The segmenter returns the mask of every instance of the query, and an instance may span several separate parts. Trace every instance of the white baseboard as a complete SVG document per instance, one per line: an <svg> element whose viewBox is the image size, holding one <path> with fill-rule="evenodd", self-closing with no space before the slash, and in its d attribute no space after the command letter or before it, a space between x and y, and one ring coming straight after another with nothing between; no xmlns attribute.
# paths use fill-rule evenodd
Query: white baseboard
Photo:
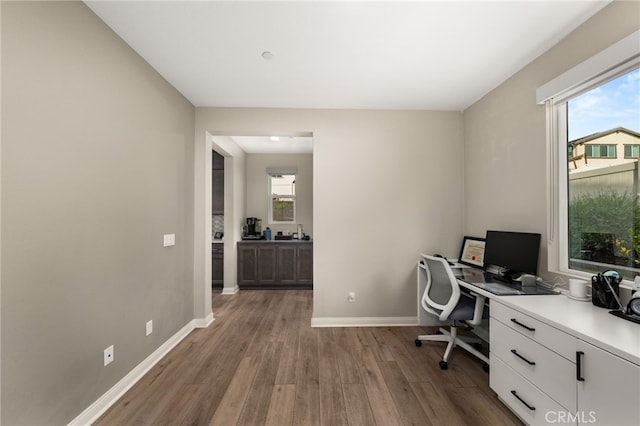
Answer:
<svg viewBox="0 0 640 426"><path fill-rule="evenodd" d="M195 319L192 321L194 326L194 328L207 328L215 319L212 312L208 316L202 319Z"/></svg>
<svg viewBox="0 0 640 426"><path fill-rule="evenodd" d="M311 320L311 327L372 327L395 326L414 326L418 324L418 318L414 316L415 317L342 317L327 317L323 318L313 317Z"/></svg>
<svg viewBox="0 0 640 426"><path fill-rule="evenodd" d="M187 324L145 359L79 415L69 423L69 425L78 426L90 425L95 421L136 383L172 349L179 343L192 331L196 328L202 328L207 326L213 322L213 314L211 314L203 319L194 319Z"/></svg>
<svg viewBox="0 0 640 426"><path fill-rule="evenodd" d="M227 288L223 288L221 295L232 295L238 293L239 289L238 285L235 286L235 287L231 289Z"/></svg>
<svg viewBox="0 0 640 426"><path fill-rule="evenodd" d="M440 321L437 317L433 316L431 316L427 318L418 319L417 325L422 326L445 326L449 324L449 322L447 321Z"/></svg>

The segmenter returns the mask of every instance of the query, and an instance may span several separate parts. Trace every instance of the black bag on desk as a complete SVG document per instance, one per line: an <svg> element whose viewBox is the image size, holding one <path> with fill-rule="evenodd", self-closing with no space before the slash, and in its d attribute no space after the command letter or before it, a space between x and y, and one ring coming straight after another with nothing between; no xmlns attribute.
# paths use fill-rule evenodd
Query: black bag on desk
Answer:
<svg viewBox="0 0 640 426"><path fill-rule="evenodd" d="M616 271L610 270L599 274L592 276L592 303L596 306L609 309L619 309L620 307L617 301L619 294L619 285L622 280L622 275Z"/></svg>

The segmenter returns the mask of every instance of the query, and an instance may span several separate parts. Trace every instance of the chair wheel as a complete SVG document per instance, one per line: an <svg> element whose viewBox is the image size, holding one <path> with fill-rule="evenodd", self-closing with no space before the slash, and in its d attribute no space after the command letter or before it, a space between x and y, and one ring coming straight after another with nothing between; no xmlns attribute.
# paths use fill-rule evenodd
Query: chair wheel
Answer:
<svg viewBox="0 0 640 426"><path fill-rule="evenodd" d="M480 351L482 348L482 343L481 343L477 342L479 343L474 343L473 346L476 350Z"/></svg>
<svg viewBox="0 0 640 426"><path fill-rule="evenodd" d="M489 373L490 365L487 363L483 363L482 367L483 371L487 372L488 373Z"/></svg>
<svg viewBox="0 0 640 426"><path fill-rule="evenodd" d="M439 363L440 368L443 370L447 370L448 368L448 363L445 361L441 360Z"/></svg>
<svg viewBox="0 0 640 426"><path fill-rule="evenodd" d="M417 347L421 347L422 345L422 341L420 339L416 339L415 342L415 346Z"/></svg>

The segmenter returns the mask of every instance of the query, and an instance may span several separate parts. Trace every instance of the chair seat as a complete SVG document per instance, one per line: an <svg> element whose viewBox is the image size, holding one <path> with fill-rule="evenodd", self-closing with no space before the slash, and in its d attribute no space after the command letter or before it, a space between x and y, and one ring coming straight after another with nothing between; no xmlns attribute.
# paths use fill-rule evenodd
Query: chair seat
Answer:
<svg viewBox="0 0 640 426"><path fill-rule="evenodd" d="M460 298L456 306L449 316L449 319L456 320L469 320L473 319L474 315L475 303L475 298L470 297L465 294L461 294ZM485 319L489 318L489 309L485 304L482 318Z"/></svg>

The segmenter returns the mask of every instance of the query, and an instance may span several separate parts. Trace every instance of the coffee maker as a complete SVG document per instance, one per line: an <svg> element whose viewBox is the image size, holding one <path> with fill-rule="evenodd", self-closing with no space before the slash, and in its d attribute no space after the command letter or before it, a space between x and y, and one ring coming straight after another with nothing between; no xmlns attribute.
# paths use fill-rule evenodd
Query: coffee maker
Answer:
<svg viewBox="0 0 640 426"><path fill-rule="evenodd" d="M242 239L262 239L261 219L253 217L246 217L246 224L243 228L243 232Z"/></svg>

